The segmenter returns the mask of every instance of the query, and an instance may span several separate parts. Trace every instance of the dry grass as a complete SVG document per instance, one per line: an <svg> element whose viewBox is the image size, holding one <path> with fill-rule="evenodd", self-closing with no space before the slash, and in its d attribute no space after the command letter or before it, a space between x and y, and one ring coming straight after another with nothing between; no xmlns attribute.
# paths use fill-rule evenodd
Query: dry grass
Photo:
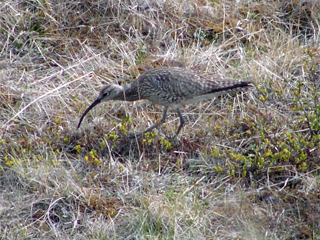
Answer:
<svg viewBox="0 0 320 240"><path fill-rule="evenodd" d="M320 1L236 1L175 1L153 0L95 1L13 0L0 3L0 171L0 239L320 239L320 78L320 20ZM184 66L208 75L248 80L256 82L257 89L246 93L223 96L218 99L182 109L187 121L178 140L172 138L180 119L174 114L169 114L166 124L149 134L142 140L128 140L125 136L136 131L140 131L161 118L162 108L143 101L133 103L107 102L98 106L87 116L80 130L75 130L79 117L97 95L102 85L108 82L126 83L148 68L163 66Z"/></svg>

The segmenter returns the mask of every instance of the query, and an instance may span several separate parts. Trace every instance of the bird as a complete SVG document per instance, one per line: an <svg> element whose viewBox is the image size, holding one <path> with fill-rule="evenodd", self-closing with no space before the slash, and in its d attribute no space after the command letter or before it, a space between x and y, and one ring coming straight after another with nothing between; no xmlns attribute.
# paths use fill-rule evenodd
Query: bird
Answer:
<svg viewBox="0 0 320 240"><path fill-rule="evenodd" d="M182 106L189 104L194 104L204 100L212 99L220 95L230 92L243 90L254 86L253 82L249 81L243 81L231 79L225 79L208 77L194 71L179 67L160 67L147 70L141 74L134 80L129 83L122 86L115 84L108 84L102 88L96 100L85 110L80 119L77 128L79 128L84 118L89 111L101 102L112 100L131 101L146 99L155 104L164 106L162 118L159 122L154 124L146 129L142 132L134 134L129 137L140 137L144 134L158 127L166 121L168 107L176 111L180 119L180 124L176 132L176 137L179 134L185 122L185 120L179 108Z"/></svg>

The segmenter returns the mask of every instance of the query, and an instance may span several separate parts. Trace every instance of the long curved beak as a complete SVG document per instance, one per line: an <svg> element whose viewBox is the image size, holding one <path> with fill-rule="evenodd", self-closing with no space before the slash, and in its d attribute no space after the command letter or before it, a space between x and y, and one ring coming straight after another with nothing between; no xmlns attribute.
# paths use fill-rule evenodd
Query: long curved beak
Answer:
<svg viewBox="0 0 320 240"><path fill-rule="evenodd" d="M101 102L101 99L99 98L95 100L85 111L81 117L78 124L77 128L79 128L83 119L90 110L94 107Z"/></svg>

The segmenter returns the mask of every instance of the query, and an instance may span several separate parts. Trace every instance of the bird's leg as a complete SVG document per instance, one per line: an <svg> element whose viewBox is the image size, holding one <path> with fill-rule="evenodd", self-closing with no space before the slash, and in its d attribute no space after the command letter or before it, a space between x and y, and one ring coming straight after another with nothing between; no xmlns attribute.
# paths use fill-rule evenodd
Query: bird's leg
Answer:
<svg viewBox="0 0 320 240"><path fill-rule="evenodd" d="M156 128L165 122L167 114L167 109L169 108L165 106L163 113L162 119L157 123L151 126L142 132L134 134L129 136L129 138L139 138L144 134L154 129L155 128Z"/></svg>
<svg viewBox="0 0 320 240"><path fill-rule="evenodd" d="M180 119L180 124L178 129L176 133L176 135L178 135L185 122L185 120L182 115L179 109L180 108L176 109L177 112Z"/></svg>

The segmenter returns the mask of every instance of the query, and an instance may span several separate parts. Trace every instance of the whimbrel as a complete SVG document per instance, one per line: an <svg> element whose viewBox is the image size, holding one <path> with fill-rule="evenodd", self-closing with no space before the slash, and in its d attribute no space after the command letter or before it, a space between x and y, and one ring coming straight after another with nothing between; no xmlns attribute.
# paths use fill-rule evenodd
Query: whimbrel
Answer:
<svg viewBox="0 0 320 240"><path fill-rule="evenodd" d="M133 135L136 136L140 136L143 134L152 130L165 122L168 108L173 108L177 113L180 119L180 124L176 133L178 135L185 122L185 120L178 107L189 104L197 103L204 100L211 99L222 94L233 91L241 90L253 86L253 82L248 82L236 80L228 79L212 78L206 77L197 73L183 68L169 67L161 67L145 71L136 79L128 84L121 86L114 84L109 84L102 89L98 97L85 111L81 117L77 128L79 128L84 117L92 108L101 102L111 100L134 101L144 99L146 99L156 104L163 105L164 109L162 119L157 123L144 130L143 132Z"/></svg>

